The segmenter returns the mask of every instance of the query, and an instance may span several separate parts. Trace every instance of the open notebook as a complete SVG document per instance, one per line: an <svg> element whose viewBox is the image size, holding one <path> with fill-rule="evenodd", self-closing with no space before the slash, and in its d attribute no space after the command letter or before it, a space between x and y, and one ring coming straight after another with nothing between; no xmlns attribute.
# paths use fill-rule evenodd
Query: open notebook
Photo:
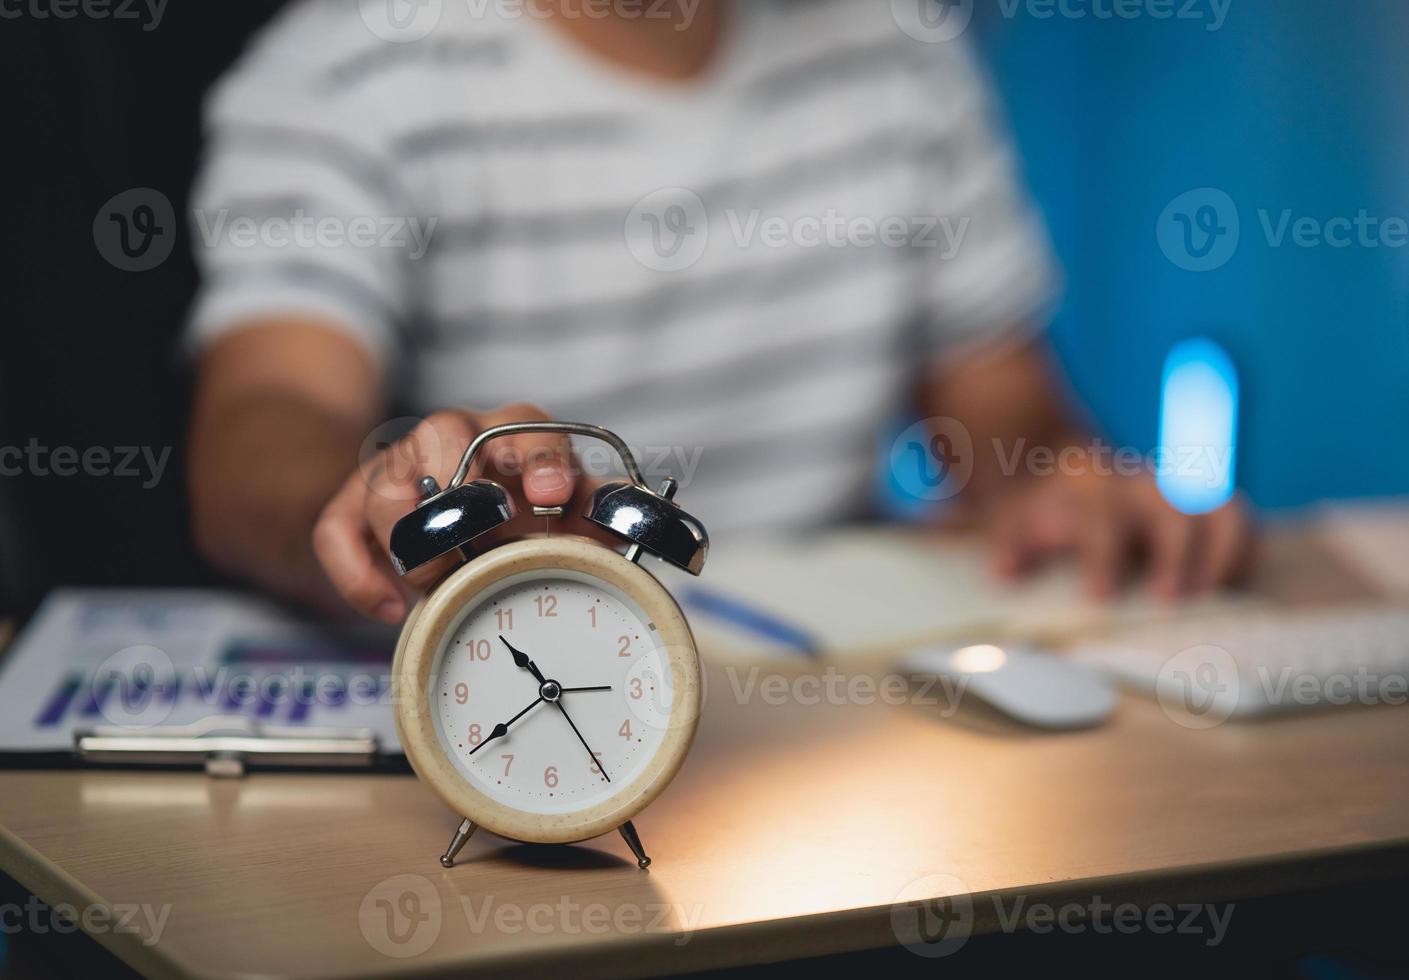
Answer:
<svg viewBox="0 0 1409 980"><path fill-rule="evenodd" d="M703 575L698 580L674 571L660 573L682 604L704 653L733 658L788 657L811 654L831 659L894 655L918 643L938 641L1051 640L1139 623L1196 615L1253 604L1252 599L1222 595L1173 607L1154 598L1140 585L1108 604L1088 601L1074 566L1055 566L1010 587L994 581L985 546L979 539L900 531L856 530L807 537L721 541L714 544Z"/></svg>

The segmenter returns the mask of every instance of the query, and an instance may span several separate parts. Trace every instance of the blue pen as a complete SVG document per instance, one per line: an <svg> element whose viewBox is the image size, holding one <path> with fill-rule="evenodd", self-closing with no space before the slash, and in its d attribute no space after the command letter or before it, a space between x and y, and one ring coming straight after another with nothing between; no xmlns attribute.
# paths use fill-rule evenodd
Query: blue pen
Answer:
<svg viewBox="0 0 1409 980"><path fill-rule="evenodd" d="M697 586L686 587L682 595L683 602L694 609L789 648L811 658L820 657L820 646L812 635L740 600Z"/></svg>

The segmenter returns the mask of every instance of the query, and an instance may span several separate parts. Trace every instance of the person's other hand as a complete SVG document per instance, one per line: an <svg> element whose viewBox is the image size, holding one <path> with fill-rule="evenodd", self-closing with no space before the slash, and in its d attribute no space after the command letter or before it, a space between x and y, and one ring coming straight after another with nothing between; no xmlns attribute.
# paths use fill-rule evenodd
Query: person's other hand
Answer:
<svg viewBox="0 0 1409 980"><path fill-rule="evenodd" d="M1197 516L1182 514L1167 503L1150 475L1086 474L1037 477L993 500L988 514L993 543L995 571L1005 579L1015 579L1057 556L1076 555L1087 590L1095 597L1109 597L1123 582L1141 556L1147 564L1154 591L1163 598L1172 599L1205 592L1230 583L1246 570L1254 535L1247 510L1237 498L1215 512Z"/></svg>
<svg viewBox="0 0 1409 980"><path fill-rule="evenodd" d="M409 610L408 597L430 586L460 561L458 555L448 555L399 577L389 560L389 540L394 524L413 509L420 498L419 481L428 474L447 487L468 444L483 430L511 422L547 421L551 418L533 405L515 405L487 412L447 411L429 416L405 438L353 471L323 510L313 530L313 545L317 558L337 592L358 612L388 623L399 623ZM491 440L480 453L467 479L484 475L503 484L515 498L521 515L534 506L551 507L569 504L580 482L573 470L569 437L551 433L533 433Z"/></svg>

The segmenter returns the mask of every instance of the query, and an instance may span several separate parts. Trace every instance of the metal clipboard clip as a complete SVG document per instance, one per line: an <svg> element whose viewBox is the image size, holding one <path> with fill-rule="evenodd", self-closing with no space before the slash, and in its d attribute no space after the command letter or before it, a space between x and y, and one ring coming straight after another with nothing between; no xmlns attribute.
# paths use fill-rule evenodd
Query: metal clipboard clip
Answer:
<svg viewBox="0 0 1409 980"><path fill-rule="evenodd" d="M154 765L202 767L210 777L242 777L248 768L371 768L377 763L378 739L372 731L263 726L247 718L217 716L189 725L140 730L118 727L98 727L74 732L75 749L81 762L96 765Z"/></svg>

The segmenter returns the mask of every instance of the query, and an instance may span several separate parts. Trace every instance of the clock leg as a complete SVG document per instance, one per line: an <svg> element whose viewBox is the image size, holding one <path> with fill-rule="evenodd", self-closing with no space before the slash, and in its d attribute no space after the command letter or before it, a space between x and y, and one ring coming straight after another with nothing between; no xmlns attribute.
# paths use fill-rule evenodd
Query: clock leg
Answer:
<svg viewBox="0 0 1409 980"><path fill-rule="evenodd" d="M476 830L476 825L466 818L458 827L444 855L440 856L440 864L447 869L453 867L455 857Z"/></svg>
<svg viewBox="0 0 1409 980"><path fill-rule="evenodd" d="M649 867L651 859L646 855L639 836L631 821L626 821L619 829L622 836L637 860L638 867L643 870Z"/></svg>

